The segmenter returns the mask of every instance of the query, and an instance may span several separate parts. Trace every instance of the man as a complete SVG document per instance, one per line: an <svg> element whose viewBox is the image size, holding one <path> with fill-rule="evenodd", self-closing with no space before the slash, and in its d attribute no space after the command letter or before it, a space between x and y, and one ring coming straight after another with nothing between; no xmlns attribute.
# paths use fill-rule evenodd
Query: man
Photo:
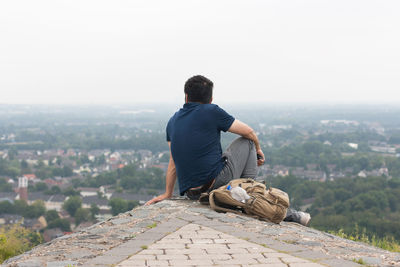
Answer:
<svg viewBox="0 0 400 267"><path fill-rule="evenodd" d="M174 114L169 121L167 127L167 140L171 153L166 176L166 189L165 193L154 198L145 204L149 205L172 197L175 182L178 177L179 191L181 195L185 194L191 199L198 199L202 192L207 192L226 184L231 180L243 177L248 178L255 178L257 174L257 166L264 164L265 158L256 134L253 129L246 124L236 119L212 102L213 82L203 76L198 75L191 78L186 82L184 87L185 101L184 107ZM237 139L222 153L220 138L220 131L227 131L242 136Z"/></svg>

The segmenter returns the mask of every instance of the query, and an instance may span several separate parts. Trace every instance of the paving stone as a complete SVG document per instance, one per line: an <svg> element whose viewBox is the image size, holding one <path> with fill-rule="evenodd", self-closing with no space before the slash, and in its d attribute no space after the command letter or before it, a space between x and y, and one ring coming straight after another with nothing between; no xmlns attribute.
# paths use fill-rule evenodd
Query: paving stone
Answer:
<svg viewBox="0 0 400 267"><path fill-rule="evenodd" d="M174 260L170 260L171 266L189 266L193 265L200 266L209 265L213 265L213 261L207 258L202 258L204 259L192 259L184 260L178 259Z"/></svg>
<svg viewBox="0 0 400 267"><path fill-rule="evenodd" d="M103 250L109 247L103 244L85 244L85 247L90 249L99 250Z"/></svg>
<svg viewBox="0 0 400 267"><path fill-rule="evenodd" d="M318 251L307 250L307 251L296 252L292 253L292 255L304 258L311 259L323 259L332 258L332 256L326 254Z"/></svg>
<svg viewBox="0 0 400 267"><path fill-rule="evenodd" d="M141 209L135 209L137 210L133 210L128 213L132 216L132 217L136 219L140 219L149 217L150 211L151 210Z"/></svg>
<svg viewBox="0 0 400 267"><path fill-rule="evenodd" d="M147 265L150 266L168 266L169 264L170 263L166 260L149 260L148 262L147 260ZM136 262L136 261L137 260L133 261Z"/></svg>
<svg viewBox="0 0 400 267"><path fill-rule="evenodd" d="M134 260L127 260L118 264L117 266L122 266L126 267L135 266L144 266L146 265L146 260L142 260L136 259ZM153 261L154 260L150 260L148 261L147 262ZM168 266L168 262L167 265L163 265L166 266ZM148 264L147 266L149 266Z"/></svg>
<svg viewBox="0 0 400 267"><path fill-rule="evenodd" d="M93 228L87 231L88 233L97 235L102 234L109 232L109 229L106 227L99 227L97 228Z"/></svg>
<svg viewBox="0 0 400 267"><path fill-rule="evenodd" d="M102 255L107 256L120 256L118 255L128 256L132 255L142 250L142 247L140 246L134 245L136 246L119 246L107 251Z"/></svg>
<svg viewBox="0 0 400 267"><path fill-rule="evenodd" d="M303 241L299 240L301 241L296 241L293 243L297 244L313 247L323 247L323 244L321 242L311 241Z"/></svg>
<svg viewBox="0 0 400 267"><path fill-rule="evenodd" d="M47 267L62 267L69 266L67 265L73 266L77 264L77 262L73 261L53 261L51 262L47 262Z"/></svg>
<svg viewBox="0 0 400 267"><path fill-rule="evenodd" d="M151 219L158 222L162 222L167 216L168 218L168 214L160 214L156 216Z"/></svg>
<svg viewBox="0 0 400 267"><path fill-rule="evenodd" d="M382 262L383 261L379 258L374 257L362 256L363 257L359 257L368 265L380 265Z"/></svg>
<svg viewBox="0 0 400 267"><path fill-rule="evenodd" d="M189 258L189 256L188 255L180 254L171 254L169 255L157 255L156 258L158 260L188 260ZM202 259L204 259L204 255L202 255Z"/></svg>
<svg viewBox="0 0 400 267"><path fill-rule="evenodd" d="M229 266L235 264L241 265L242 264L256 264L258 263L257 260L253 259L232 259L228 260L213 260L214 264L225 266Z"/></svg>
<svg viewBox="0 0 400 267"><path fill-rule="evenodd" d="M42 267L43 265L43 263L39 261L33 260L29 261L23 262L17 264L18 267Z"/></svg>
<svg viewBox="0 0 400 267"><path fill-rule="evenodd" d="M146 221L142 221L136 224L135 226L141 228L147 228L153 225L154 223L154 221L150 220L144 220Z"/></svg>
<svg viewBox="0 0 400 267"><path fill-rule="evenodd" d="M246 220L240 217L221 217L219 220L223 222L234 223L244 223Z"/></svg>
<svg viewBox="0 0 400 267"><path fill-rule="evenodd" d="M264 264L279 264L283 263L280 258L257 258L257 261Z"/></svg>
<svg viewBox="0 0 400 267"><path fill-rule="evenodd" d="M137 254L148 255L160 255L164 254L164 250L160 249L145 249L141 251Z"/></svg>
<svg viewBox="0 0 400 267"><path fill-rule="evenodd" d="M127 223L132 221L132 218L127 218L121 217L123 218L118 218L110 221L115 225L118 225Z"/></svg>
<svg viewBox="0 0 400 267"><path fill-rule="evenodd" d="M165 251L165 254L183 254L187 255L200 254L204 255L207 254L205 250L204 249L196 248L190 248L182 250L183 249L168 249L168 247Z"/></svg>
<svg viewBox="0 0 400 267"><path fill-rule="evenodd" d="M323 265L321 265L317 263L313 263L309 262L307 263L294 263L290 264L290 267L326 267Z"/></svg>
<svg viewBox="0 0 400 267"><path fill-rule="evenodd" d="M207 254L206 258L212 260L217 260L217 259L221 260L225 260L232 259L232 256L229 254L215 253L217 254ZM192 254L188 255L190 258L191 259L204 259L205 257L205 255L203 254Z"/></svg>
<svg viewBox="0 0 400 267"><path fill-rule="evenodd" d="M255 254L254 252L254 254L246 253L234 253L230 256L234 259L264 259L266 258L262 255L264 254L259 253Z"/></svg>
<svg viewBox="0 0 400 267"><path fill-rule="evenodd" d="M287 255L288 256L281 257L281 261L288 264L297 263L302 263L309 262L308 260L301 258L291 256Z"/></svg>
<svg viewBox="0 0 400 267"><path fill-rule="evenodd" d="M270 246L273 249L286 252L294 252L307 250L307 248L299 245L288 244L284 243L277 243Z"/></svg>
<svg viewBox="0 0 400 267"><path fill-rule="evenodd" d="M171 206L171 204L167 202L163 201L164 202L159 202L154 204L154 208L156 207L161 209L167 207Z"/></svg>
<svg viewBox="0 0 400 267"><path fill-rule="evenodd" d="M354 267L361 266L361 265L356 263L352 261L342 260L344 259L339 259L333 258L335 259L327 259L320 261L320 263L325 264L331 267Z"/></svg>
<svg viewBox="0 0 400 267"><path fill-rule="evenodd" d="M263 229L260 233L268 235L271 235L276 236L281 234L284 233L284 230L279 228L267 228Z"/></svg>
<svg viewBox="0 0 400 267"><path fill-rule="evenodd" d="M90 260L85 263L95 265L98 264L116 264L128 258L126 255L104 255L97 257Z"/></svg>
<svg viewBox="0 0 400 267"><path fill-rule="evenodd" d="M98 239L103 237L102 235L94 234L88 234L86 235L78 236L77 239L82 240L94 239Z"/></svg>
<svg viewBox="0 0 400 267"><path fill-rule="evenodd" d="M271 263L269 264L263 264L249 265L245 264L247 265L240 265L243 267L256 267L254 266L261 267L287 267L287 265L282 263Z"/></svg>

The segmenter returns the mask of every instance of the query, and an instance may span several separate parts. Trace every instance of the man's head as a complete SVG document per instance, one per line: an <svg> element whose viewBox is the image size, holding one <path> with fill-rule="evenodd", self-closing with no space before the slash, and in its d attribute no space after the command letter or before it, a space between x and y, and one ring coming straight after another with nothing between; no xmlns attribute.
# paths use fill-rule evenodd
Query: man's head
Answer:
<svg viewBox="0 0 400 267"><path fill-rule="evenodd" d="M187 80L185 84L184 91L184 92L187 96L187 102L199 102L204 104L211 103L212 99L213 82L208 79L205 77L200 75L196 75Z"/></svg>

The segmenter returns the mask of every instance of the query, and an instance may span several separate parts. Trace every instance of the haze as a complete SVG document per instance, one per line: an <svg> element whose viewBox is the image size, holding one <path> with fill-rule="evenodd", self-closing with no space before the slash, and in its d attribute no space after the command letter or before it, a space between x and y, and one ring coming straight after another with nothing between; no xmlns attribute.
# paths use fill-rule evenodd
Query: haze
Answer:
<svg viewBox="0 0 400 267"><path fill-rule="evenodd" d="M215 82L214 100L219 103L244 102L294 102L365 103L400 102L400 48L400 1L322 1L234 1L230 0L176 1L93 1L0 1L0 104L85 104L159 102L170 103L183 102L183 85L187 78L195 74L203 74Z"/></svg>

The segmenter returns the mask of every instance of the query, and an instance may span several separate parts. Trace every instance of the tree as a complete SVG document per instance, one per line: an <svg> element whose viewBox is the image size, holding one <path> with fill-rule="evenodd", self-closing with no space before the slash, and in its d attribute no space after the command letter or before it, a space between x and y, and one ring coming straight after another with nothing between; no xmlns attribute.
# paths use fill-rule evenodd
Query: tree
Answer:
<svg viewBox="0 0 400 267"><path fill-rule="evenodd" d="M127 203L127 210L131 210L137 206L139 205L139 201L135 200L129 200Z"/></svg>
<svg viewBox="0 0 400 267"><path fill-rule="evenodd" d="M124 199L118 198L114 198L109 201L109 206L111 206L112 215L114 216L120 213L124 212L128 210L128 203Z"/></svg>
<svg viewBox="0 0 400 267"><path fill-rule="evenodd" d="M0 192L10 192L14 191L12 189L12 185L6 182L8 181L4 178L0 178Z"/></svg>
<svg viewBox="0 0 400 267"><path fill-rule="evenodd" d="M69 177L73 175L73 169L67 166L64 166L62 169L63 173L62 174L63 177Z"/></svg>
<svg viewBox="0 0 400 267"><path fill-rule="evenodd" d="M48 190L48 187L46 183L42 182L39 182L35 184L34 189L36 191L43 191Z"/></svg>
<svg viewBox="0 0 400 267"><path fill-rule="evenodd" d="M75 217L74 215L75 220L75 224L78 225L82 222L89 221L90 219L90 213L89 209L82 208L78 208L75 213Z"/></svg>
<svg viewBox="0 0 400 267"><path fill-rule="evenodd" d="M74 217L76 212L82 205L82 201L80 197L78 196L71 196L65 201L63 205L63 209L67 211L70 215L70 216Z"/></svg>
<svg viewBox="0 0 400 267"><path fill-rule="evenodd" d="M22 215L25 214L26 210L30 208L29 207L26 201L22 200L16 200L15 199L14 204L15 213L18 214Z"/></svg>
<svg viewBox="0 0 400 267"><path fill-rule="evenodd" d="M40 234L27 229L19 225L15 224L14 225L0 228L0 263L7 259L11 257L22 253L43 242L43 238Z"/></svg>
<svg viewBox="0 0 400 267"><path fill-rule="evenodd" d="M95 215L99 214L100 208L94 203L92 203L91 206L90 211L91 215L91 219L94 220L95 220Z"/></svg>
<svg viewBox="0 0 400 267"><path fill-rule="evenodd" d="M50 222L47 227L48 229L59 228L63 231L66 232L70 232L71 230L70 226L70 222L68 220L59 218Z"/></svg>
<svg viewBox="0 0 400 267"><path fill-rule="evenodd" d="M27 208L26 208L24 213L23 214L24 217L33 218L37 218L43 215L45 215L46 211L45 205L43 201L41 200L36 200L34 203Z"/></svg>
<svg viewBox="0 0 400 267"><path fill-rule="evenodd" d="M66 196L76 196L80 195L80 191L76 190L71 186L67 188L63 191L63 194Z"/></svg>
<svg viewBox="0 0 400 267"><path fill-rule="evenodd" d="M1 201L0 204L0 214L7 214L5 213L14 214L15 212L15 208L13 204L8 201Z"/></svg>
<svg viewBox="0 0 400 267"><path fill-rule="evenodd" d="M61 190L59 186L54 185L54 186L51 187L50 192L52 194L60 194L61 192Z"/></svg>
<svg viewBox="0 0 400 267"><path fill-rule="evenodd" d="M53 221L60 218L57 211L55 210L48 210L45 215L46 220L48 224Z"/></svg>

